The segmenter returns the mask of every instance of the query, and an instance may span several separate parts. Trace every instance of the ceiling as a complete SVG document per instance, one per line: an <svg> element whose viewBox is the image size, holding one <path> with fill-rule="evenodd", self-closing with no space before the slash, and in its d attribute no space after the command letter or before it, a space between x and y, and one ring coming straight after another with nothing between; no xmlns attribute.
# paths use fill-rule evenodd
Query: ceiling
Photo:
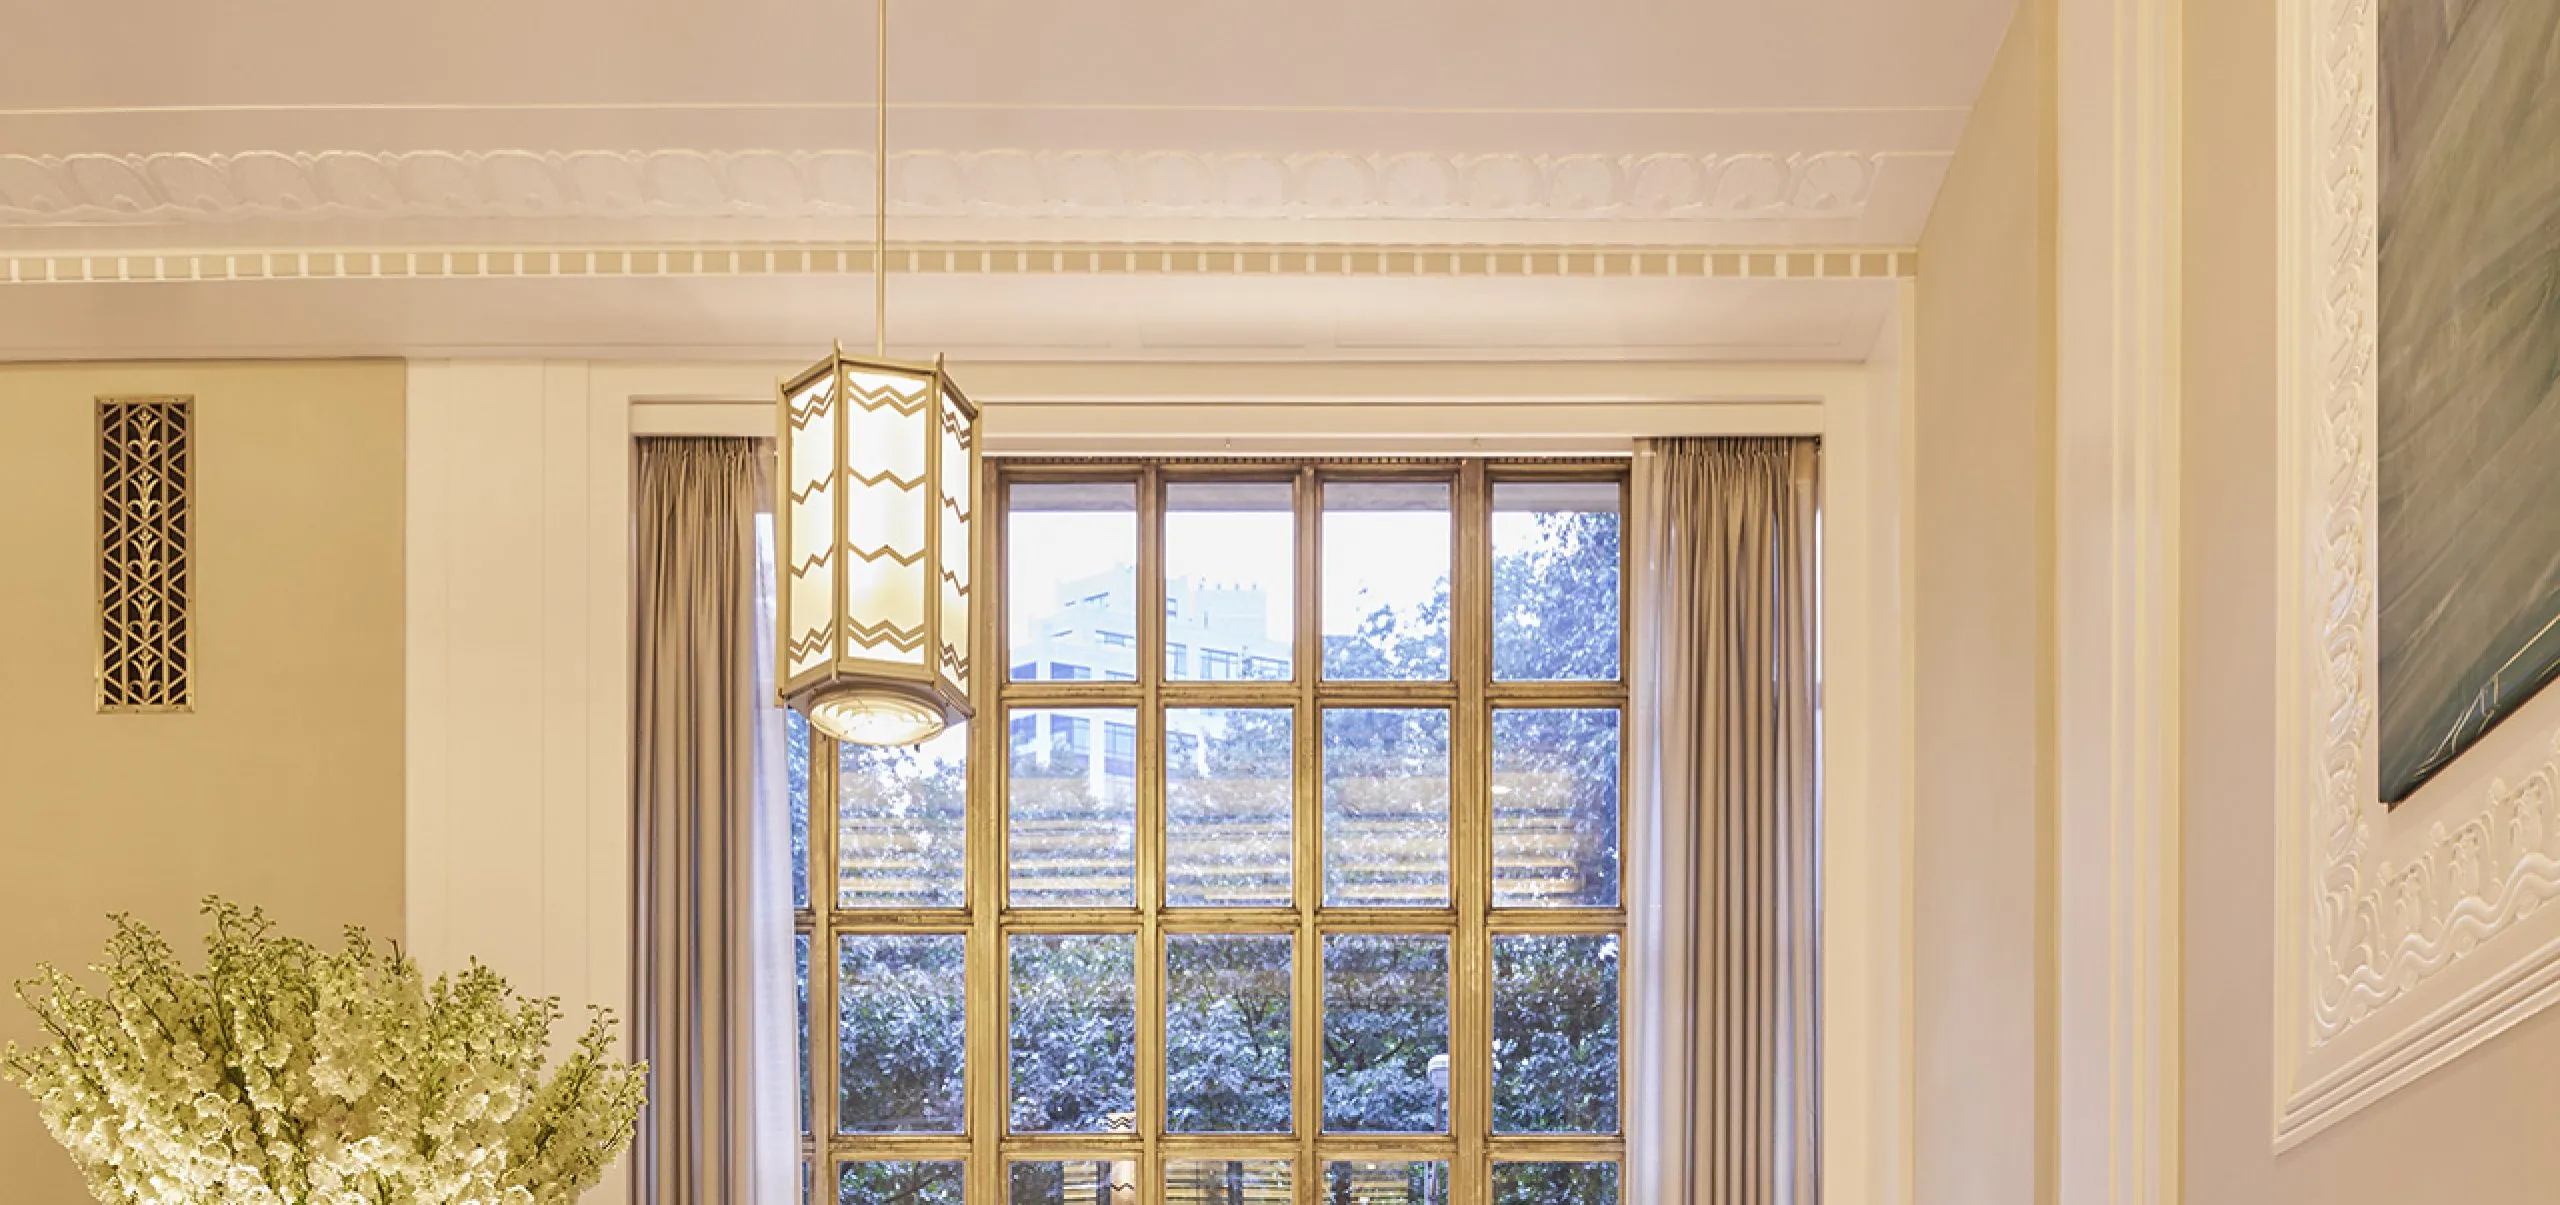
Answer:
<svg viewBox="0 0 2560 1205"><path fill-rule="evenodd" d="M1144 277L902 281L891 312L903 334L1005 354L1121 355L1279 348L1326 355L1456 354L1554 346L1634 357L1859 358L1874 330L1888 282L1833 280L1791 302L1747 264L1668 285L1633 270L1544 292L1513 279L1609 249L1911 248L2008 20L2012 0L1045 0L901 0L892 16L891 239L939 249L1328 246L1341 257L1270 257L1261 273L1166 260ZM318 0L146 1L127 5L13 4L0 20L13 65L0 79L0 355L322 350L599 349L676 342L712 349L800 336L792 319L867 334L867 264L833 259L871 237L874 15L861 0L460 0L401 6ZM178 253L517 252L743 247L813 252L829 266L780 283L751 272L599 273L577 254L542 282L395 268L383 279L282 282ZM1450 259L1392 271L1384 252L1412 247L1553 253L1555 260ZM980 340L990 312L1012 324Z"/></svg>

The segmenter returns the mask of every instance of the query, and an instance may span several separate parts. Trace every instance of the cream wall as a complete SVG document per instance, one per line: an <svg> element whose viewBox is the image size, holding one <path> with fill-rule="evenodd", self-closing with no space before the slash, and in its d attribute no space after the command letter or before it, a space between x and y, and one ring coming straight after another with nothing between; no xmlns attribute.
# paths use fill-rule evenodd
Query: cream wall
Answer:
<svg viewBox="0 0 2560 1205"><path fill-rule="evenodd" d="M2185 488L2185 1149L2187 1205L2401 1205L2409 1201L2530 1202L2560 1198L2560 1143L2552 1140L2553 1119L2560 1116L2560 1012L2546 1011L2277 1157L2270 1153L2274 997L2275 719L2276 493L2276 11L2270 0L2189 0L2186 6Z"/></svg>
<svg viewBox="0 0 2560 1205"><path fill-rule="evenodd" d="M0 977L21 978L41 959L81 967L103 949L109 910L131 912L193 946L198 897L215 892L266 907L286 929L321 938L352 922L390 940L402 937L402 510L404 374L398 363L0 366L0 765L7 772L0 835L10 866L0 885ZM102 716L95 712L94 397L172 392L196 397L196 709L192 714ZM0 1197L18 1205L71 1205L89 1198L20 1091L0 1088ZM0 1039L33 1040L32 1023L14 1003L0 1007Z"/></svg>
<svg viewBox="0 0 2560 1205"><path fill-rule="evenodd" d="M1924 237L1919 288L1919 383L1915 504L1916 644L1915 1028L1916 1044L1914 1199L1922 1205L2031 1205L2051 1198L2051 877L2052 808L2055 182L2054 35L2049 3L2023 2L1979 99Z"/></svg>

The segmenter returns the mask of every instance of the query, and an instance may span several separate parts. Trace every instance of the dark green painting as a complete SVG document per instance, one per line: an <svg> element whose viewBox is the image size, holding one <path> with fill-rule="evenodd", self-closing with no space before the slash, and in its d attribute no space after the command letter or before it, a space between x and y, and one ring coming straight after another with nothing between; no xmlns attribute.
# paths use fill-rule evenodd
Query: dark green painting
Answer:
<svg viewBox="0 0 2560 1205"><path fill-rule="evenodd" d="M2560 673L2560 0L2380 0L2380 51L2379 577L2380 789L2387 802L2405 798Z"/></svg>

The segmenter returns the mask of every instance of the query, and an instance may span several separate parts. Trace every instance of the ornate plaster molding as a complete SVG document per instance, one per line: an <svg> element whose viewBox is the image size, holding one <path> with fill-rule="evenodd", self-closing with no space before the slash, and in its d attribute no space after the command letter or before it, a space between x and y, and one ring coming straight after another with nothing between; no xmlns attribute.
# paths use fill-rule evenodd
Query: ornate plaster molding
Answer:
<svg viewBox="0 0 2560 1205"><path fill-rule="evenodd" d="M892 155L892 213L902 216L1024 218L1293 218L1775 220L1858 217L1865 211L1882 155L1868 152L1608 155L1104 152L919 150ZM872 158L866 151L662 150L163 153L0 156L0 225L142 225L340 219L605 218L818 218L869 215L872 203Z"/></svg>
<svg viewBox="0 0 2560 1205"><path fill-rule="evenodd" d="M2293 661L2280 693L2286 760L2279 837L2281 975L2276 1144L2286 1148L2560 999L2560 910L2542 911L2560 891L2560 731L2501 752L2476 746L2429 790L2393 812L2377 800L2376 499L2378 256L2377 0L2285 0L2287 143L2282 331L2292 357L2279 388L2286 434L2287 570L2295 575L2283 620Z"/></svg>
<svg viewBox="0 0 2560 1205"><path fill-rule="evenodd" d="M1395 244L988 243L893 244L887 266L894 273L954 275L1073 275L1654 278L1805 280L1891 280L1916 276L1919 254L1908 248L1781 248L1566 246L1454 246ZM872 256L867 244L831 243L678 243L619 246L371 247L252 248L205 251L0 253L0 285L125 284L338 279L636 278L650 277L868 275Z"/></svg>

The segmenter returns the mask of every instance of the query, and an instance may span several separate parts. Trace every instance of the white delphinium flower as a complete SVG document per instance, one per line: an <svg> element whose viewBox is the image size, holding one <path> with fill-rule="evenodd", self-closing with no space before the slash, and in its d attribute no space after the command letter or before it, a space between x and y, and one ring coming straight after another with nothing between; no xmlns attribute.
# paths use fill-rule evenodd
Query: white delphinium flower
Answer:
<svg viewBox="0 0 2560 1205"><path fill-rule="evenodd" d="M214 899L204 905L212 924L204 971L188 973L159 934L121 915L98 971L106 987L94 993L48 965L17 991L53 1039L41 1047L0 1052L0 1071L31 1093L42 1119L101 1200L166 1205L564 1205L597 1181L631 1139L646 1069L613 1058L611 1013L596 1009L575 1048L547 1078L543 1071L557 1001L521 998L485 966L426 982L412 961L352 928L336 954L275 934L264 916Z"/></svg>

